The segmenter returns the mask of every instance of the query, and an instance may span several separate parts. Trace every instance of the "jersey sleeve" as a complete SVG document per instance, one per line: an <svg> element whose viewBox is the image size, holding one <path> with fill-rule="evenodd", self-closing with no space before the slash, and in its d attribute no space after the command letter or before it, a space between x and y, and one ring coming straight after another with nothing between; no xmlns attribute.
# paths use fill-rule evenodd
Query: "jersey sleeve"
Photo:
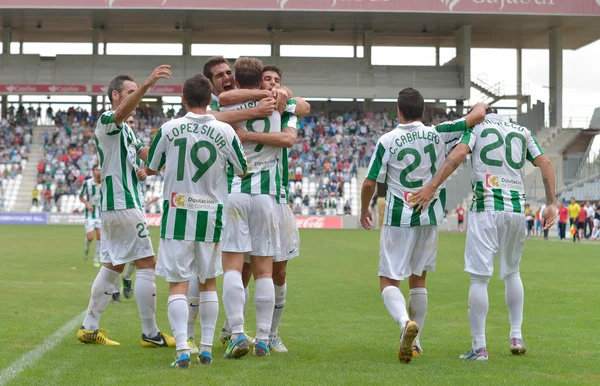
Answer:
<svg viewBox="0 0 600 386"><path fill-rule="evenodd" d="M527 152L526 157L528 161L532 162L539 156L544 154L544 153L541 147L536 140L534 136L530 133L527 143Z"/></svg>
<svg viewBox="0 0 600 386"><path fill-rule="evenodd" d="M246 156L244 152L243 147L239 138L235 132L232 127L228 127L229 136L229 143L227 148L229 149L228 161L232 168L235 175L244 175L247 171L247 163Z"/></svg>
<svg viewBox="0 0 600 386"><path fill-rule="evenodd" d="M83 197L87 199L87 181L84 181L82 188L80 192L79 197Z"/></svg>
<svg viewBox="0 0 600 386"><path fill-rule="evenodd" d="M120 133L124 126L122 125L117 125L114 120L114 111L107 111L101 115L98 125L98 127L108 135L114 135Z"/></svg>
<svg viewBox="0 0 600 386"><path fill-rule="evenodd" d="M282 115L282 124L281 126L282 130L288 127L294 128L297 132L298 128L298 117L292 113L285 111Z"/></svg>
<svg viewBox="0 0 600 386"><path fill-rule="evenodd" d="M470 148L471 152L473 151L475 146L476 140L476 136L474 132L474 127L471 127L466 130L462 135L459 142L457 143L461 143L466 145Z"/></svg>
<svg viewBox="0 0 600 386"><path fill-rule="evenodd" d="M467 129L466 120L463 118L457 120L445 122L435 126L435 129L442 140L447 144L457 140L462 136Z"/></svg>
<svg viewBox="0 0 600 386"><path fill-rule="evenodd" d="M390 157L389 151L387 151L385 143L385 138L381 137L377 143L376 150L371 159L368 169L368 173L366 178L377 182L382 183L386 182L387 170L387 165L389 161Z"/></svg>
<svg viewBox="0 0 600 386"><path fill-rule="evenodd" d="M291 98L287 100L286 107L284 111L285 112L293 114L295 114L297 105L297 102L295 98Z"/></svg>
<svg viewBox="0 0 600 386"><path fill-rule="evenodd" d="M166 135L163 134L164 125L157 133L151 145L149 152L147 161L148 163L148 168L154 171L159 171L164 165L166 161Z"/></svg>
<svg viewBox="0 0 600 386"><path fill-rule="evenodd" d="M211 111L220 111L220 106L218 101L214 99L211 98L211 102L207 109L207 110Z"/></svg>

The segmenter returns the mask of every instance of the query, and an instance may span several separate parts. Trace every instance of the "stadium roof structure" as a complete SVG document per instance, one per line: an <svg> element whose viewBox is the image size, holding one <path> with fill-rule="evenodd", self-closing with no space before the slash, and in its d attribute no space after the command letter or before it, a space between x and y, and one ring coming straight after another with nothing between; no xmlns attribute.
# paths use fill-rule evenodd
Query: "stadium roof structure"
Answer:
<svg viewBox="0 0 600 386"><path fill-rule="evenodd" d="M489 48L548 48L548 29L562 27L562 44L564 49L577 49L600 38L600 0L320 0L202 0L1 0L0 5L2 27L12 30L12 41L51 42L87 42L92 28L102 28L102 40L113 42L181 42L181 30L191 29L191 40L196 43L270 44L273 30L281 32L281 44L311 44L362 45L362 31L372 31L372 45L392 46L428 46L455 47L455 32L460 26L470 25L472 30L471 46Z"/></svg>

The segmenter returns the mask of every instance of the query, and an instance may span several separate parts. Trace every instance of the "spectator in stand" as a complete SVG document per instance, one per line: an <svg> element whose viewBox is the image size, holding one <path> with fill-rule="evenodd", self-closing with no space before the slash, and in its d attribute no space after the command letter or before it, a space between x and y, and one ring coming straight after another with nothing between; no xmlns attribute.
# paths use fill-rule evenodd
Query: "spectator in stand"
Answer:
<svg viewBox="0 0 600 386"><path fill-rule="evenodd" d="M464 225L465 211L461 204L460 203L456 211L455 210L455 214L457 214L458 220L458 228L459 232L463 232L464 230Z"/></svg>
<svg viewBox="0 0 600 386"><path fill-rule="evenodd" d="M351 207L349 201L346 201L345 205L344 206L344 215L351 215Z"/></svg>
<svg viewBox="0 0 600 386"><path fill-rule="evenodd" d="M33 193L32 205L37 207L38 205L39 191L36 186L36 188L34 188Z"/></svg>
<svg viewBox="0 0 600 386"><path fill-rule="evenodd" d="M564 240L566 237L566 228L569 215L569 211L565 205L563 200L561 199L558 203L558 216L559 236L560 240Z"/></svg>
<svg viewBox="0 0 600 386"><path fill-rule="evenodd" d="M570 228L575 228L575 232L573 235L573 241L574 243L579 236L579 235L577 223L577 219L579 215L580 209L581 209L579 205L576 201L574 197L571 197L569 207L568 205L570 224Z"/></svg>

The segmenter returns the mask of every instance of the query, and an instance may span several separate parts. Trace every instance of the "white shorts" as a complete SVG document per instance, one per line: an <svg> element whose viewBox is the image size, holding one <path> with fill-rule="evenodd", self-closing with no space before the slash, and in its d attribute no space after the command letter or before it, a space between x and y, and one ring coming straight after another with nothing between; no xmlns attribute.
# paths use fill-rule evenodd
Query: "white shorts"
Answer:
<svg viewBox="0 0 600 386"><path fill-rule="evenodd" d="M126 209L103 212L101 219L101 232L103 240L101 246L101 256L100 261L103 263L109 263L113 265L120 265L147 257L154 256L154 252L144 212L136 208Z"/></svg>
<svg viewBox="0 0 600 386"><path fill-rule="evenodd" d="M101 228L101 223L100 219L86 219L85 222L85 230L86 234L92 232L94 232L98 227L98 229Z"/></svg>
<svg viewBox="0 0 600 386"><path fill-rule="evenodd" d="M163 277L169 282L186 282L198 277L201 283L205 283L207 278L215 278L222 274L221 243L213 243L167 239L161 239L159 243L158 254L159 258L156 267L156 274Z"/></svg>
<svg viewBox="0 0 600 386"><path fill-rule="evenodd" d="M249 253L253 256L276 256L280 254L279 241L279 228L276 221L275 208L276 204L275 197L268 195L253 195L241 193L234 193L229 195L228 209L226 226L223 234L222 251L227 252Z"/></svg>
<svg viewBox="0 0 600 386"><path fill-rule="evenodd" d="M380 245L380 259L378 276L385 277L395 280L403 280L412 275L421 276L424 271L435 272L436 257L438 241L438 226L396 227L383 225L381 232Z"/></svg>
<svg viewBox="0 0 600 386"><path fill-rule="evenodd" d="M280 254L273 258L273 262L280 262L289 260L299 255L300 238L297 224L293 213L288 204L275 204L275 210L279 228L280 246Z"/></svg>
<svg viewBox="0 0 600 386"><path fill-rule="evenodd" d="M599 226L600 228L600 220L598 219L594 219L594 227L598 228Z"/></svg>
<svg viewBox="0 0 600 386"><path fill-rule="evenodd" d="M494 271L494 257L499 256L499 278L502 279L508 275L518 272L526 236L525 227L526 227L524 214L498 211L488 211L484 212L473 212L468 223L465 254L465 272L485 276L491 276Z"/></svg>

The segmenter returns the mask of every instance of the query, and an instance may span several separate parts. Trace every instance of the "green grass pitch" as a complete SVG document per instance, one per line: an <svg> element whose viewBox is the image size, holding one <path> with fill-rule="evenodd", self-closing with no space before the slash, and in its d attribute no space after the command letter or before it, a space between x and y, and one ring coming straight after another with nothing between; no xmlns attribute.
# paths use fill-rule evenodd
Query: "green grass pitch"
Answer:
<svg viewBox="0 0 600 386"><path fill-rule="evenodd" d="M508 350L508 317L504 301L504 285L495 276L490 286L490 310L487 321L489 362L463 362L457 358L471 347L467 315L468 275L463 272L464 234L440 234L436 272L428 276L429 308L422 338L424 355L406 366L397 361L399 329L392 321L382 304L377 276L379 232L357 230L302 230L301 256L291 261L288 267L288 296L280 332L290 351L287 355L274 353L268 358L222 359L224 349L215 337L214 364L208 368L194 363L188 371L168 368L174 356L174 349L142 349L139 344L141 329L135 299L125 300L120 304L110 304L102 316L101 327L110 330L109 337L120 342L120 347L82 345L77 341L75 328L62 341L8 383L15 385L112 385L116 384L159 385L193 384L214 385L262 384L267 385L340 385L344 384L367 385L405 384L422 385L509 385L600 384L600 336L598 300L599 248L595 245L552 241L528 240L522 264L522 276L526 292L524 336L529 349L525 357L513 357ZM0 230L0 292L0 373L37 347L86 308L91 284L97 272L90 260L82 260L84 231L82 227L62 226L2 226ZM158 296L157 320L160 328L170 332L166 309L168 292L165 280L157 276ZM254 307L250 305L246 325L251 332L255 329ZM158 228L150 230L156 247L158 241ZM223 326L223 303L216 333ZM403 282L403 294L407 297L408 292Z"/></svg>

